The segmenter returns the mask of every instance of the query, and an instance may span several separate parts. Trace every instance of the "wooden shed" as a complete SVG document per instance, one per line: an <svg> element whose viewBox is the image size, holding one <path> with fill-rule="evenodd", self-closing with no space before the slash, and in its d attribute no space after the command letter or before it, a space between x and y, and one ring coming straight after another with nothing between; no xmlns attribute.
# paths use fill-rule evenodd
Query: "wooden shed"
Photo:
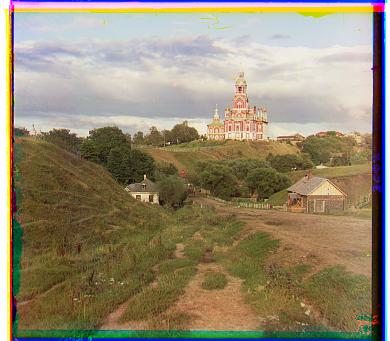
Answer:
<svg viewBox="0 0 390 341"><path fill-rule="evenodd" d="M345 210L345 200L347 196L345 193L328 179L314 176L310 173L303 178L291 186L287 189L288 193L287 209L292 212L315 213L323 214L339 212Z"/></svg>

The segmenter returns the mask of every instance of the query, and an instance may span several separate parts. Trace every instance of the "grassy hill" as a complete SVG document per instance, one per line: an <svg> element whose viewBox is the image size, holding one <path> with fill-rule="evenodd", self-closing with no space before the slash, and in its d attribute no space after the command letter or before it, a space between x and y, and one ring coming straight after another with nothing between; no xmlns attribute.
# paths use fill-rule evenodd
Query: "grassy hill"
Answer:
<svg viewBox="0 0 390 341"><path fill-rule="evenodd" d="M105 317L120 304L140 292L152 282L157 275L153 269L157 264L172 259L177 243L195 232L190 223L182 223L180 216L160 207L141 203L133 199L101 166L84 160L52 144L27 138L16 139L15 150L15 170L18 214L17 219L20 225L14 225L13 239L14 245L14 291L17 301L18 328L22 330L31 329L93 329L100 325ZM186 218L199 225L199 215L192 217L188 210ZM167 296L172 303L182 288L178 284L174 295ZM188 264L185 274L192 274L195 270L192 264ZM161 297L157 297L158 303L168 305ZM183 287L190 277L188 276L181 282ZM23 245L20 250L20 237ZM173 273L175 266L169 269ZM166 296L162 290L161 296Z"/></svg>
<svg viewBox="0 0 390 341"><path fill-rule="evenodd" d="M372 182L372 171L370 163L356 165L336 167L332 167L321 169L313 169L312 171L313 175L330 179L341 189L347 194L347 203L353 205L360 203L363 199L371 194ZM283 205L287 200L287 190L282 190L272 195L269 199L269 203L273 205ZM302 178L308 172L304 171L296 171L288 174L293 183Z"/></svg>
<svg viewBox="0 0 390 341"><path fill-rule="evenodd" d="M188 170L192 170L197 161L206 160L216 160L227 159L248 158L265 159L268 153L279 154L293 154L299 151L297 147L290 145L273 141L238 141L226 140L224 141L195 141L178 145L159 148L148 146L142 148L142 150L148 153L157 161L165 161L174 164L179 170L183 169Z"/></svg>

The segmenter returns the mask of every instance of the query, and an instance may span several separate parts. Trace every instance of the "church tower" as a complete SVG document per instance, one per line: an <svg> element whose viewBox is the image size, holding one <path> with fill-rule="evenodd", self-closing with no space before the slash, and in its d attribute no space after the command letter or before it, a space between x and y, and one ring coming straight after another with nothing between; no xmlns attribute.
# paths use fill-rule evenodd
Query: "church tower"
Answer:
<svg viewBox="0 0 390 341"><path fill-rule="evenodd" d="M228 139L246 141L257 141L266 139L266 128L268 121L267 112L265 108L250 107L247 92L247 82L244 75L244 72L240 72L235 83L235 93L233 99L233 104L232 108L227 107L225 110L225 116L223 122L221 122L217 107L215 109L213 120L210 124L207 125L208 129L207 135L209 140L219 140Z"/></svg>

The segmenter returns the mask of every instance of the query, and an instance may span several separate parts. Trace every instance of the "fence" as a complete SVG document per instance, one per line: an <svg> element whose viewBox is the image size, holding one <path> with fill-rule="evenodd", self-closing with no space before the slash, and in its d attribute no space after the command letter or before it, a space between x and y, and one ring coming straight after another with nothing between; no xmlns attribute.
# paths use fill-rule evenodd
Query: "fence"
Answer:
<svg viewBox="0 0 390 341"><path fill-rule="evenodd" d="M229 206L240 207L250 208L261 209L271 209L272 207L270 204L266 203L251 202L247 202L229 201L225 200L206 194L205 196L216 201L224 204Z"/></svg>

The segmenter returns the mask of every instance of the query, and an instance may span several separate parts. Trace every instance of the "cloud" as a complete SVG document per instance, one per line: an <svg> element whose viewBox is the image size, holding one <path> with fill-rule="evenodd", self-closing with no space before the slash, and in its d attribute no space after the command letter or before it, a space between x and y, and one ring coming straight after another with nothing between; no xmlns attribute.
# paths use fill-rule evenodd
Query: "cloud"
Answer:
<svg viewBox="0 0 390 341"><path fill-rule="evenodd" d="M272 40L289 39L292 37L290 35L280 34L275 34L269 37Z"/></svg>
<svg viewBox="0 0 390 341"><path fill-rule="evenodd" d="M291 47L270 46L249 41L238 48L236 38L219 39L204 35L193 35L185 37L154 37L113 41L95 40L81 40L70 42L48 40L23 42L15 45L15 120L26 122L38 118L48 126L57 127L69 120L86 131L102 123L116 123L127 129L146 129L149 124L165 126L166 122L172 124L183 119L195 120L199 126L211 118L214 106L217 102L220 108L231 104L234 91L234 78L243 67L248 81L248 92L251 105L266 106L269 112L270 126L281 124L301 124L314 127L320 124L338 124L341 130L353 130L356 125L368 131L371 124L372 75L371 68L372 46L355 46L351 47L335 46L325 48ZM124 117L132 118L125 122Z"/></svg>

